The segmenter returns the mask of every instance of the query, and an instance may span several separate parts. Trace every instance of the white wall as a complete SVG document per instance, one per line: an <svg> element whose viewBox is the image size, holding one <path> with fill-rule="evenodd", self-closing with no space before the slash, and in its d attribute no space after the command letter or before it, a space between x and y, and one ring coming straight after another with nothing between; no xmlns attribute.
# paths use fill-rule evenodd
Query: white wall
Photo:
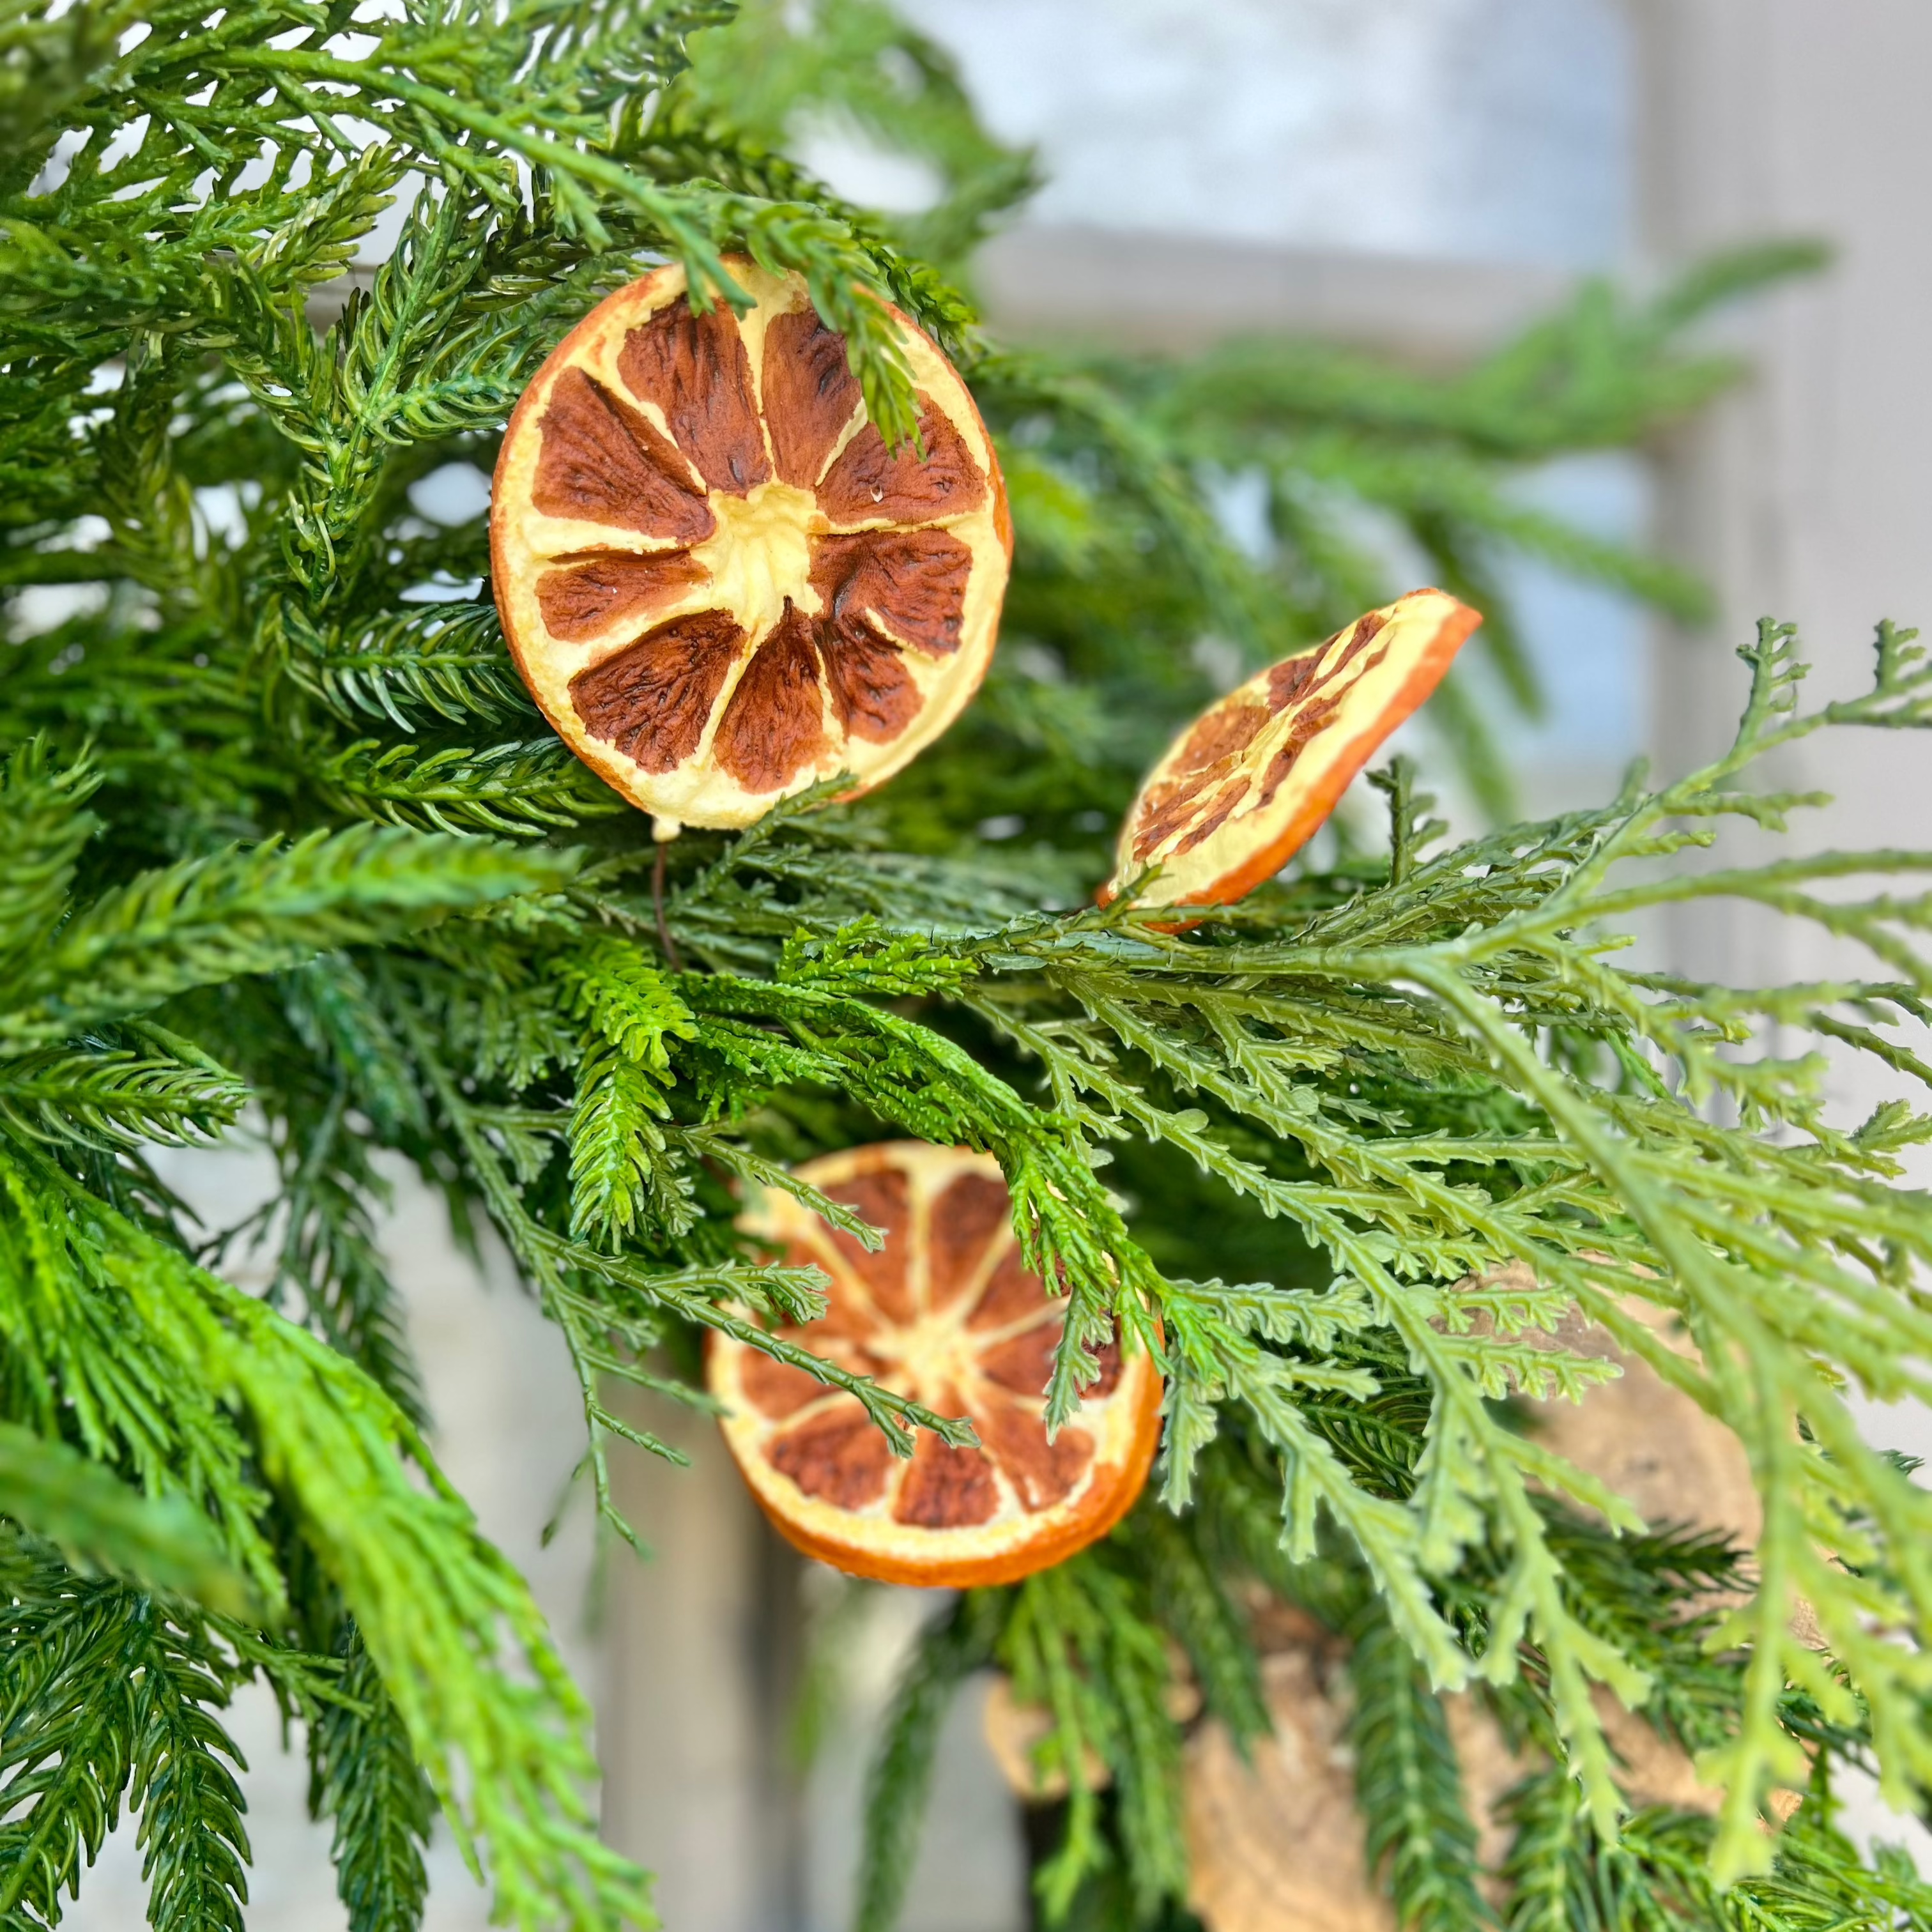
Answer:
<svg viewBox="0 0 1932 1932"><path fill-rule="evenodd" d="M955 51L991 124L1006 138L1038 144L1050 181L1032 209L1032 220L1421 256L1599 264L1622 254L1627 231L1625 38L1615 0L904 0L907 14Z"/></svg>

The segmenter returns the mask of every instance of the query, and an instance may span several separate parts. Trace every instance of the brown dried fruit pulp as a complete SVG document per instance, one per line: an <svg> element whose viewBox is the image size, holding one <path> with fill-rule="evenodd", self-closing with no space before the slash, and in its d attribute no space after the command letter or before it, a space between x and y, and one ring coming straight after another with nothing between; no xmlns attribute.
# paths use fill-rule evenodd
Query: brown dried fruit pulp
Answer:
<svg viewBox="0 0 1932 1932"><path fill-rule="evenodd" d="M681 266L664 267L601 302L547 359L513 413L496 468L491 513L493 586L510 650L538 705L577 754L626 797L668 824L750 824L784 796L845 771L862 790L891 776L948 726L978 686L993 647L1012 547L1003 488L990 440L958 373L908 317L889 310L919 398L920 446L890 451L867 418L839 336L823 326L799 277L772 275L735 257L727 266L756 303L742 318L724 304L694 314Z"/></svg>
<svg viewBox="0 0 1932 1932"><path fill-rule="evenodd" d="M1106 1533L1143 1486L1159 1432L1161 1378L1148 1354L1110 1346L1076 1414L1049 1442L1043 1422L1044 1394L1066 1308L1024 1264L1011 1225L1011 1203L998 1165L984 1155L908 1142L860 1148L806 1164L799 1174L886 1234L884 1247L872 1254L782 1193L769 1192L745 1222L796 1264L816 1264L832 1279L826 1315L783 1334L812 1352L950 1416L970 1415L982 1447L955 1449L922 1432L910 1460L898 1458L855 1398L729 1338L714 1337L706 1364L710 1390L724 1404L724 1436L755 1496L782 1532L807 1552L854 1574L905 1583L962 1586L1009 1581L1058 1561Z"/></svg>
<svg viewBox="0 0 1932 1932"><path fill-rule="evenodd" d="M1324 821L1351 782L1390 733L1428 697L1481 616L1442 592L1424 589L1364 616L1318 646L1260 673L1204 712L1154 766L1124 821L1114 876L1099 896L1107 904L1156 865L1160 874L1134 890L1136 903L1154 905L1231 903L1278 871Z"/></svg>

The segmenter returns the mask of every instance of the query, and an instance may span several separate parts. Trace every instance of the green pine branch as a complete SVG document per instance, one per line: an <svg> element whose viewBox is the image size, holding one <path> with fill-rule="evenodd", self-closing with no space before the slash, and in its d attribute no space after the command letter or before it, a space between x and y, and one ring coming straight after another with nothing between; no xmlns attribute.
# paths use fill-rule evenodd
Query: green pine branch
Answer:
<svg viewBox="0 0 1932 1932"><path fill-rule="evenodd" d="M338 1650L346 1654L339 1697L325 1706L310 1730L311 1810L334 1821L333 1858L351 1932L413 1932L421 1922L428 1887L423 1856L436 1810L436 1794L418 1767L400 1715L352 1623L344 1624Z"/></svg>
<svg viewBox="0 0 1932 1932"><path fill-rule="evenodd" d="M8 1612L0 1622L0 1685L8 1720L0 1750L0 1786L8 1818L0 1830L0 1907L13 1922L50 1926L59 1923L62 1891L77 1892L82 1864L92 1862L124 1808L140 1810L150 1924L158 1928L241 1928L248 1844L234 1773L242 1761L217 1714L260 1658L236 1632L212 1627L122 1583L76 1576L44 1549L13 1535L1 1556L10 1584Z"/></svg>
<svg viewBox="0 0 1932 1932"><path fill-rule="evenodd" d="M1416 1669L1414 1659L1385 1617L1371 1612L1358 1631L1350 1657L1350 1679L1355 1696L1348 1726L1358 1802L1367 1820L1366 1856L1372 1872L1387 1864L1387 1881L1404 1932L1477 1932L1496 1923L1476 1886L1476 1831L1463 1804L1459 1768L1444 1710Z"/></svg>
<svg viewBox="0 0 1932 1932"><path fill-rule="evenodd" d="M146 1498L68 1444L10 1424L0 1424L0 1514L32 1535L58 1549L69 1563L82 1570L100 1570L152 1589L177 1594L224 1614L238 1615L249 1606L250 1588L232 1568L206 1521L178 1496Z"/></svg>
<svg viewBox="0 0 1932 1932"><path fill-rule="evenodd" d="M0 1168L28 1232L32 1261L16 1274L74 1328L75 1315L112 1294L119 1346L96 1344L102 1367L127 1354L130 1336L146 1337L177 1400L201 1392L246 1415L260 1471L353 1615L407 1731L411 1748L466 1848L487 1847L500 1910L512 1924L650 1922L642 1876L595 1840L581 1789L594 1771L584 1734L589 1715L519 1577L477 1533L468 1510L442 1480L416 1427L352 1364L137 1227L96 1206L84 1224L71 1217L84 1197L77 1184L45 1162L22 1154ZM270 1502L236 1458L208 1476L272 1611L285 1594L255 1524ZM533 1786L517 1767L547 1762L555 1774ZM190 1895L210 1880L184 1868ZM163 1841L154 1852L159 1870L175 1856Z"/></svg>
<svg viewBox="0 0 1932 1932"><path fill-rule="evenodd" d="M458 845L400 830L356 826L332 835L317 831L284 848L275 842L185 861L108 892L67 919L0 997L0 1048L19 1052L80 1033L91 1026L157 1006L182 992L250 973L274 972L336 947L412 930L460 908L560 884L568 874L567 855L518 854L476 840Z"/></svg>

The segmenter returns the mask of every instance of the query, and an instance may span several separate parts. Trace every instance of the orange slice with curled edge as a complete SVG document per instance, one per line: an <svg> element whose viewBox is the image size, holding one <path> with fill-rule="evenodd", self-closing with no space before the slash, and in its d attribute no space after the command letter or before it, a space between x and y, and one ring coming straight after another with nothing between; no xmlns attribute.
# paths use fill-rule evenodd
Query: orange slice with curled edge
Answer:
<svg viewBox="0 0 1932 1932"><path fill-rule="evenodd" d="M948 1416L970 1416L982 1447L955 1448L922 1432L909 1460L897 1456L856 1399L730 1338L713 1335L706 1358L709 1388L724 1406L724 1438L754 1496L780 1532L806 1553L854 1574L904 1584L962 1587L1009 1582L1055 1563L1106 1533L1143 1487L1159 1436L1162 1378L1149 1353L1112 1343L1100 1353L1101 1375L1052 1440L1043 1423L1044 1396L1067 1305L1025 1267L1012 1226L1009 1192L996 1162L974 1152L908 1142L864 1147L806 1164L798 1174L884 1233L884 1246L872 1254L783 1192L768 1192L743 1222L796 1264L815 1264L831 1278L826 1314L814 1322L778 1331L808 1350Z"/></svg>
<svg viewBox="0 0 1932 1932"><path fill-rule="evenodd" d="M1114 874L1098 896L1108 904L1154 866L1160 874L1134 890L1135 903L1150 905L1228 904L1276 873L1327 819L1348 784L1390 733L1430 695L1481 619L1480 614L1438 590L1422 589L1359 618L1318 647L1263 670L1205 711L1155 766L1124 819Z"/></svg>
<svg viewBox="0 0 1932 1932"><path fill-rule="evenodd" d="M755 304L742 316L724 304L694 314L682 266L663 267L604 299L574 328L543 364L512 414L495 473L491 512L492 584L509 650L536 702L574 752L670 834L680 824L745 826L788 794L844 772L862 792L898 771L953 721L980 684L992 651L1012 547L1004 491L991 440L962 380L931 339L897 309L886 309L916 389L920 444L890 451L868 418L840 336L820 320L802 278L730 257L726 266Z"/></svg>

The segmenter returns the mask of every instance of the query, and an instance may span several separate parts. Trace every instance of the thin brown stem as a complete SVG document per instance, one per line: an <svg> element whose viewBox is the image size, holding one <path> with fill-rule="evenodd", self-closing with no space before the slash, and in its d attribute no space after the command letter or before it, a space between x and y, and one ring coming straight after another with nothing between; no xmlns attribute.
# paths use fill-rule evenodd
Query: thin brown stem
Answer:
<svg viewBox="0 0 1932 1932"><path fill-rule="evenodd" d="M652 895L657 934L666 960L674 971L681 972L684 970L680 954L670 934L666 918L664 892L666 861L664 844L660 842L656 847L652 875Z"/></svg>

